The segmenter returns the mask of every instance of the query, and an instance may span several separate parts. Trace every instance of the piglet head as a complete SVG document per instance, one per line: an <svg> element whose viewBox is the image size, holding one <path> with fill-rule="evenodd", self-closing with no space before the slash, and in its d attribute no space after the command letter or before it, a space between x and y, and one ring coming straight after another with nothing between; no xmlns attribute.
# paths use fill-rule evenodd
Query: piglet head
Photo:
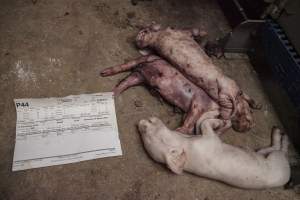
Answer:
<svg viewBox="0 0 300 200"><path fill-rule="evenodd" d="M245 132L249 130L254 126L254 122L249 104L248 103L245 99L241 98L240 97L237 101L236 108L236 112L234 116L231 120L233 129L239 132Z"/></svg>
<svg viewBox="0 0 300 200"><path fill-rule="evenodd" d="M144 28L139 32L136 38L136 43L137 47L141 49L146 48L152 43L155 38L156 34L161 28L162 27L158 24L152 23L151 25Z"/></svg>
<svg viewBox="0 0 300 200"><path fill-rule="evenodd" d="M152 117L147 120L141 120L138 125L138 128L141 134L145 149L154 160L161 163L166 163L169 168L176 174L181 174L183 170L184 165L186 161L186 156L184 151L180 144L180 140L177 139L176 136L179 136L170 131L158 118Z"/></svg>
<svg viewBox="0 0 300 200"><path fill-rule="evenodd" d="M141 134L144 144L145 148L152 158L158 162L164 163L165 159L165 156L167 152L167 149L165 144L166 136L164 136L164 132L168 131L167 130L167 129L164 125L158 118L152 117L146 120L141 120L138 125L138 128Z"/></svg>

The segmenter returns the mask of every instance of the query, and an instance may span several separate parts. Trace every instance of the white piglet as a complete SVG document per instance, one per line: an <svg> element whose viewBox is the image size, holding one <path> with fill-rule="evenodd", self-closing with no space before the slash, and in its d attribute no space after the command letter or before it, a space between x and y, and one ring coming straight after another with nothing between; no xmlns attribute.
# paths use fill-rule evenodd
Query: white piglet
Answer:
<svg viewBox="0 0 300 200"><path fill-rule="evenodd" d="M152 158L157 162L164 163L176 174L181 174L183 170L197 175L217 180L236 187L252 189L259 189L282 186L287 183L290 177L290 167L286 156L288 148L288 137L285 135L281 135L280 131L277 127L272 130L272 146L262 149L256 152L247 150L227 144L223 143L215 132L218 128L224 126L223 121L218 119L212 119L198 120L197 129L202 134L193 136L181 134L182 133L168 129L158 118L153 117L147 120L141 120L138 125L145 148Z"/></svg>

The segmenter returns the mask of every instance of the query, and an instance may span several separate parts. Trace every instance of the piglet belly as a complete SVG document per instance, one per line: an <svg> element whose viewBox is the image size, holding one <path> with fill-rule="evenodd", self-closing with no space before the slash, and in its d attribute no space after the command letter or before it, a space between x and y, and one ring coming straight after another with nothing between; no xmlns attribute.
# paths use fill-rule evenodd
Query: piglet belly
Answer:
<svg viewBox="0 0 300 200"><path fill-rule="evenodd" d="M170 103L180 108L184 111L186 112L189 110L192 99L194 94L185 90L184 89L180 82L176 84L176 82L174 83L171 79L165 78L167 79L162 78L162 80L159 80L159 84L157 86L159 92L162 96L164 98Z"/></svg>
<svg viewBox="0 0 300 200"><path fill-rule="evenodd" d="M229 152L226 150L222 150L223 152L209 156L208 154L202 156L201 162L203 166L194 167L191 172L205 177L215 179L234 186L242 188L253 188L251 189L265 188L269 186L269 178L271 177L272 171L268 164L267 160L260 155L257 155L253 152L246 152L239 150L234 149L232 152L230 148Z"/></svg>
<svg viewBox="0 0 300 200"><path fill-rule="evenodd" d="M151 63L144 64L142 68L140 68L140 72L143 76L148 84L153 88L157 90L164 99L170 103L180 108L186 112L188 111L192 100L194 96L197 92L197 87L194 85L187 79L177 70L170 65L170 64L163 60L158 60Z"/></svg>

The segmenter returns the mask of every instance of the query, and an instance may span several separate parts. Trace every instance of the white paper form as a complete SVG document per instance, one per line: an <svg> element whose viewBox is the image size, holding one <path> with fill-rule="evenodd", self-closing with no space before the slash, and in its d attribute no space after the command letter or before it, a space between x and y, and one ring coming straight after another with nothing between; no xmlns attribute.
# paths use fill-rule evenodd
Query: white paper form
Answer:
<svg viewBox="0 0 300 200"><path fill-rule="evenodd" d="M61 98L23 99L14 99L17 112L16 135L16 142L12 170L15 171L48 166L64 164L105 157L122 155L122 152L118 132L113 93L99 93L93 94L73 95Z"/></svg>

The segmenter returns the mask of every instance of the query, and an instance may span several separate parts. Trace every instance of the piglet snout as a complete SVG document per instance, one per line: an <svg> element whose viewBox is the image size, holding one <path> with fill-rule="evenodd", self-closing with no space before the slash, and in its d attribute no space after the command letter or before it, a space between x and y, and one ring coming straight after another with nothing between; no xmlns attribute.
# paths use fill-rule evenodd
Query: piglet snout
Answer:
<svg viewBox="0 0 300 200"><path fill-rule="evenodd" d="M147 120L143 119L141 120L140 120L138 124L138 128L140 133L145 134L147 131L147 122L148 124Z"/></svg>

